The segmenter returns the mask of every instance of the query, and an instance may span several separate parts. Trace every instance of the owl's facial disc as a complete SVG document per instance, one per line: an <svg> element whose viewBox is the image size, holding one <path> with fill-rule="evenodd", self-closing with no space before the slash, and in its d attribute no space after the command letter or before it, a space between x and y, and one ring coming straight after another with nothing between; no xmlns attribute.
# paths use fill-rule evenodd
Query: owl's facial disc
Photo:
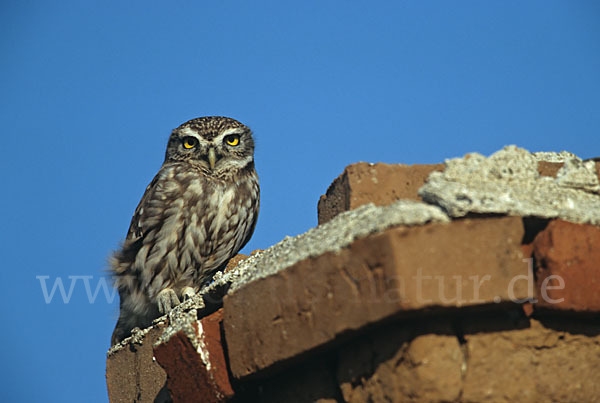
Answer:
<svg viewBox="0 0 600 403"><path fill-rule="evenodd" d="M221 176L225 174L234 174L239 170L246 167L253 162L254 143L250 129L245 126L238 126L239 122L230 123L233 127L226 124L221 120L226 118L207 118L206 122L200 120L200 124L186 124L174 130L170 139L166 155L166 160L188 162L215 176Z"/></svg>

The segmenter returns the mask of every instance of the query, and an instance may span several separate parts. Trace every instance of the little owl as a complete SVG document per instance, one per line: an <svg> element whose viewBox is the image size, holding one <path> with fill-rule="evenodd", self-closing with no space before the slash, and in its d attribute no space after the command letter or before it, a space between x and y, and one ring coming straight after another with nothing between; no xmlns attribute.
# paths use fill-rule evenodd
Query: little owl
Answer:
<svg viewBox="0 0 600 403"><path fill-rule="evenodd" d="M112 256L110 264L113 277L120 296L120 315L112 336L113 345L128 337L134 327L147 327L156 318L198 291L216 271L222 270L230 259L248 242L255 228L259 207L259 184L254 165L254 143L250 129L236 120L225 117L201 117L184 123L173 131L168 142L164 163L147 188L134 214L125 240L121 248Z"/></svg>

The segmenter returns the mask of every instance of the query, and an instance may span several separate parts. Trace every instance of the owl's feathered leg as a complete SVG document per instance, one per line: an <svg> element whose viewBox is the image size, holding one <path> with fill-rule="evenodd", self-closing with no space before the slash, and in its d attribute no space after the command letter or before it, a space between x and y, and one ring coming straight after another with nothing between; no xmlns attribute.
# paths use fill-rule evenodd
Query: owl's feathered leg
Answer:
<svg viewBox="0 0 600 403"><path fill-rule="evenodd" d="M158 293L157 300L158 309L161 314L166 314L172 310L176 306L180 304L180 301L175 291L169 288L165 288Z"/></svg>

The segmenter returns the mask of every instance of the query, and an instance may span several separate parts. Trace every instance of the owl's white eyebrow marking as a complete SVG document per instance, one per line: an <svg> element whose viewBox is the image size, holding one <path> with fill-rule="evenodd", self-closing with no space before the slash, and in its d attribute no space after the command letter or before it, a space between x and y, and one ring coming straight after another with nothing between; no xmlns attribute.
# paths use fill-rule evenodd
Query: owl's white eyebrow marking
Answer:
<svg viewBox="0 0 600 403"><path fill-rule="evenodd" d="M184 127L180 132L182 135L186 136L190 136L195 138L198 140L200 144L208 145L209 143L202 137L196 132L188 127Z"/></svg>
<svg viewBox="0 0 600 403"><path fill-rule="evenodd" d="M235 134L240 134L244 132L244 128L240 127L236 128L233 128L227 129L222 132L217 136L214 138L213 142L218 144L222 142L224 137L228 135Z"/></svg>

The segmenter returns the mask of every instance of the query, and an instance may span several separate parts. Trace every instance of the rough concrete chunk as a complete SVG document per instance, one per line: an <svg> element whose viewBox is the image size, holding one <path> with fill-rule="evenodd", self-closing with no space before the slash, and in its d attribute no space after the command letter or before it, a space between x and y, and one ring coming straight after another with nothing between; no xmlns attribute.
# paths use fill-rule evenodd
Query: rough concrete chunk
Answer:
<svg viewBox="0 0 600 403"><path fill-rule="evenodd" d="M187 316L183 316L175 323L167 328L154 347L154 354L159 364L165 369L167 376L167 385L174 403L182 402L222 402L232 397L234 393L229 378L221 336L222 309L198 321L196 311L191 311Z"/></svg>
<svg viewBox="0 0 600 403"><path fill-rule="evenodd" d="M429 308L472 306L532 297L525 281L530 275L527 263L523 261L520 245L523 234L523 226L520 217L503 217L430 224L416 227L397 227L356 240L346 247L301 260L267 277L256 278L226 295L224 303L224 326L232 374L240 379L334 340L340 334L392 316Z"/></svg>
<svg viewBox="0 0 600 403"><path fill-rule="evenodd" d="M541 232L537 235L533 243L537 267L538 302L535 306L553 309L568 310L588 312L600 312L600 228L589 225L571 223L560 220L554 220Z"/></svg>
<svg viewBox="0 0 600 403"><path fill-rule="evenodd" d="M440 206L452 217L461 217L471 213L493 213L550 218L561 218L568 221L600 225L600 189L594 161L583 162L577 157L563 157L564 164L557 173L555 178L540 175L538 171L538 158L527 151L511 146L497 152L488 158L476 153L467 155L466 158L446 160L446 169L442 172L435 172L430 175L427 182L419 191L419 195L426 201Z"/></svg>
<svg viewBox="0 0 600 403"><path fill-rule="evenodd" d="M390 204L400 199L421 200L417 192L432 171L445 169L443 164L417 165L392 164L359 162L346 167L343 173L332 182L325 195L321 196L318 205L318 224L323 224L342 212L354 209L362 205L370 203L381 206Z"/></svg>

